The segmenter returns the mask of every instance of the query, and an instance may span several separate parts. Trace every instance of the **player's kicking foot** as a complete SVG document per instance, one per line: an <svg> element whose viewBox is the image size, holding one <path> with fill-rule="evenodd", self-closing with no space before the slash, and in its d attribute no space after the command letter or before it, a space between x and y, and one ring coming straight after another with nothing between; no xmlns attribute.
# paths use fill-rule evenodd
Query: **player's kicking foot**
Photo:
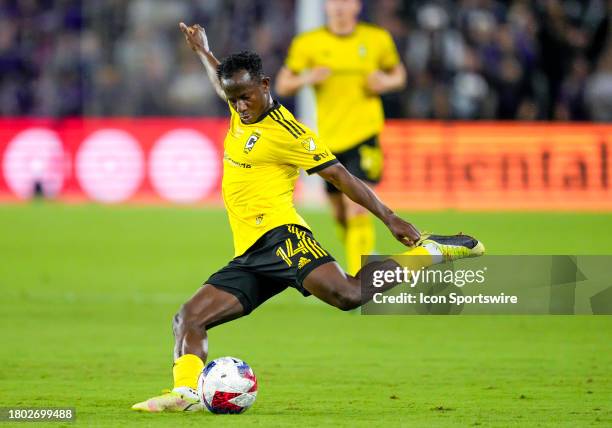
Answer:
<svg viewBox="0 0 612 428"><path fill-rule="evenodd" d="M177 391L178 388L174 390L164 390L162 395L154 397L142 402L134 404L131 409L136 411L151 412L170 412L193 411L198 411L203 409L202 405L195 392L189 388L186 388L182 391Z"/></svg>
<svg viewBox="0 0 612 428"><path fill-rule="evenodd" d="M476 239L470 236L461 234L448 236L428 234L423 234L417 245L426 248L430 246L437 248L443 257L444 261L451 261L464 258L478 257L484 255L485 251L484 245Z"/></svg>

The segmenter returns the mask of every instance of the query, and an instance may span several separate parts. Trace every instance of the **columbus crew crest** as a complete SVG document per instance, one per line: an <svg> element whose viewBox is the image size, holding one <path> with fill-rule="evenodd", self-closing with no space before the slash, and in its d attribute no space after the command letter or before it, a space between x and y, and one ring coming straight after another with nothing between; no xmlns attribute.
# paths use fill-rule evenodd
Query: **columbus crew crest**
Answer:
<svg viewBox="0 0 612 428"><path fill-rule="evenodd" d="M246 142L243 150L245 154L248 154L253 148L256 142L260 139L261 135L259 132L253 132L249 137Z"/></svg>
<svg viewBox="0 0 612 428"><path fill-rule="evenodd" d="M367 49L365 45L361 44L358 49L359 56L362 58L364 58L367 54Z"/></svg>

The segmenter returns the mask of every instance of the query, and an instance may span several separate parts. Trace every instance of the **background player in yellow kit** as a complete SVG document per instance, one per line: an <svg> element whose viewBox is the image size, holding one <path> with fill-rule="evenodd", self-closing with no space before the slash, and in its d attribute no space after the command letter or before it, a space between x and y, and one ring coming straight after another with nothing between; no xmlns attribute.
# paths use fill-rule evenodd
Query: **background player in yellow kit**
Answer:
<svg viewBox="0 0 612 428"><path fill-rule="evenodd" d="M371 185L377 184L381 177L383 163L378 138L383 126L384 116L380 94L401 89L405 86L406 74L390 34L385 29L357 21L362 6L360 0L327 0L325 5L327 20L326 26L301 34L293 40L284 66L276 78L276 92L282 96L294 95L304 85L313 85L316 97L318 134L339 160L352 174ZM326 182L326 189L333 208L335 218L342 231L346 250L348 272L354 274L360 269L360 255L373 253L375 237L373 223L369 214L363 207L353 202L332 185Z"/></svg>
<svg viewBox="0 0 612 428"><path fill-rule="evenodd" d="M224 141L222 194L233 235L235 252L233 259L209 278L205 283L181 308L174 318L173 329L175 338L173 374L174 390L131 406L134 410L151 412L196 410L201 408L195 389L208 354L207 329L248 314L268 299L290 287L295 288L305 296L312 295L337 308L348 310L358 307L372 297L367 290L362 294L360 278L346 274L316 240L308 225L297 212L293 204L293 195L300 168L319 175L339 188L342 192L377 216L397 240L412 248L408 254L417 255L411 268L415 270L446 260L478 256L484 252L483 244L466 235L448 236L422 235L409 223L400 218L381 202L371 189L347 171L313 132L296 120L291 113L270 96L270 78L263 75L261 59L256 53L247 52L231 55L220 63L210 51L204 30L198 26L188 27L181 23L180 27L190 45L199 55L206 68L209 79L217 92L227 102L231 115L230 126ZM371 289L382 293L388 287ZM399 265L392 258L385 262Z"/></svg>

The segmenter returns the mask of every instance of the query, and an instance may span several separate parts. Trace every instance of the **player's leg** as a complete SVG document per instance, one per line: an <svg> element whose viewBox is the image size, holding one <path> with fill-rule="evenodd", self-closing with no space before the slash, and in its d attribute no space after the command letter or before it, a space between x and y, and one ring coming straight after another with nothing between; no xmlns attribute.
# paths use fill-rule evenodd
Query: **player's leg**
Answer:
<svg viewBox="0 0 612 428"><path fill-rule="evenodd" d="M235 295L207 283L196 292L192 298L182 306L173 319L173 330L175 339L173 372L174 382L174 390L181 388L187 388L196 389L198 376L202 370L208 354L208 345L207 330L212 327L242 316L244 312L243 305Z"/></svg>
<svg viewBox="0 0 612 428"><path fill-rule="evenodd" d="M347 267L350 274L355 275L361 267L361 256L374 253L375 245L375 228L372 215L364 208L344 196L345 200L347 223L346 245L347 257ZM374 135L361 143L347 154L347 168L351 173L365 182L372 188L380 181L382 173L383 158L378 136Z"/></svg>
<svg viewBox="0 0 612 428"><path fill-rule="evenodd" d="M173 372L174 386L172 390L132 406L133 410L152 412L171 411L185 411L200 410L201 406L196 393L198 377L202 370L208 354L207 330L215 326L239 317L245 313L245 308L236 296L212 285L206 284L195 293L190 300L183 304L173 319L173 328L175 339Z"/></svg>
<svg viewBox="0 0 612 428"><path fill-rule="evenodd" d="M366 209L352 201L332 186L332 184L325 182L326 190L336 224L339 239L344 243L347 263L347 271L352 274L356 274L360 266L360 259L362 254L370 254L374 251L375 235L375 231L371 216Z"/></svg>
<svg viewBox="0 0 612 428"><path fill-rule="evenodd" d="M359 270L361 266L361 256L364 255L372 254L375 248L375 226L371 214L362 206L352 201L347 196L343 195L346 217L346 227L345 242L347 265L347 269L348 273L355 275Z"/></svg>
<svg viewBox="0 0 612 428"><path fill-rule="evenodd" d="M186 354L197 355L204 363L207 358L207 329L239 317L243 315L244 309L238 298L234 295L207 283L196 292L190 300L181 306L180 310L175 315L173 321L173 330L175 338L174 359L176 360Z"/></svg>
<svg viewBox="0 0 612 428"><path fill-rule="evenodd" d="M132 409L151 412L197 410L203 409L196 395L197 381L208 355L207 330L215 326L248 314L268 299L281 292L288 286L284 283L264 284L261 276L254 271L258 261L258 253L262 251L263 242L254 246L243 255L234 259L226 266L212 275L206 282L180 309L173 319L173 327L175 339L174 355L175 359L173 368L174 388L162 395L134 405Z"/></svg>
<svg viewBox="0 0 612 428"><path fill-rule="evenodd" d="M402 254L398 257L392 257L382 262L378 261L367 264L354 276L347 274L334 262L326 263L316 267L305 276L301 284L304 289L325 302L342 310L349 310L354 309L370 301L375 293L387 291L398 284L387 284L382 287L362 288L360 277L364 275L370 275L374 269L394 269L399 266L415 271L446 261L455 260L462 258L477 257L484 254L484 247L482 243L472 237L465 235L442 236L438 235L429 235L423 237L419 245ZM366 284L371 282L366 280Z"/></svg>
<svg viewBox="0 0 612 428"><path fill-rule="evenodd" d="M375 228L372 216L366 209L352 201L344 195L333 196L333 198L342 199L337 203L332 200L332 206L341 206L344 223L344 237L343 242L345 246L347 272L354 275L358 272L361 262L361 255L373 253L375 246ZM382 168L382 154L377 135L365 140L356 146L344 152L337 155L337 157L350 173L362 180L372 187L380 181Z"/></svg>
<svg viewBox="0 0 612 428"><path fill-rule="evenodd" d="M352 276L344 272L336 262L330 262L319 266L312 270L306 277L301 285L310 293L325 302L344 311L352 310L362 305L362 298L360 280L358 276Z"/></svg>

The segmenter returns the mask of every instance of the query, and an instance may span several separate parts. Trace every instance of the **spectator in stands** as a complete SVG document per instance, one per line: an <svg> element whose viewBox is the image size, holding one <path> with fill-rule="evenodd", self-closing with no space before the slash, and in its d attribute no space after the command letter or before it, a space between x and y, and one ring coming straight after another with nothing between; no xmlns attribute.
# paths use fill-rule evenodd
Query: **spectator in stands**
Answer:
<svg viewBox="0 0 612 428"><path fill-rule="evenodd" d="M183 40L175 30L176 22L188 16L208 27L221 56L243 49L255 49L263 56L267 75L276 74L295 30L295 0L209 0L196 2L187 0L107 0L102 2L13 0L0 1L0 115L70 116L75 115L221 115L225 107L202 91L201 77L192 59L184 58ZM407 117L445 119L501 119L609 120L607 99L610 71L609 60L601 55L611 43L612 0L364 0L364 18L387 28L393 36L408 69L409 84L402 93L382 98L389 117Z"/></svg>
<svg viewBox="0 0 612 428"><path fill-rule="evenodd" d="M612 44L610 44L600 61L596 71L593 75L589 77L586 87L585 95L587 105L591 114L592 119L596 121L607 122L612 122Z"/></svg>

